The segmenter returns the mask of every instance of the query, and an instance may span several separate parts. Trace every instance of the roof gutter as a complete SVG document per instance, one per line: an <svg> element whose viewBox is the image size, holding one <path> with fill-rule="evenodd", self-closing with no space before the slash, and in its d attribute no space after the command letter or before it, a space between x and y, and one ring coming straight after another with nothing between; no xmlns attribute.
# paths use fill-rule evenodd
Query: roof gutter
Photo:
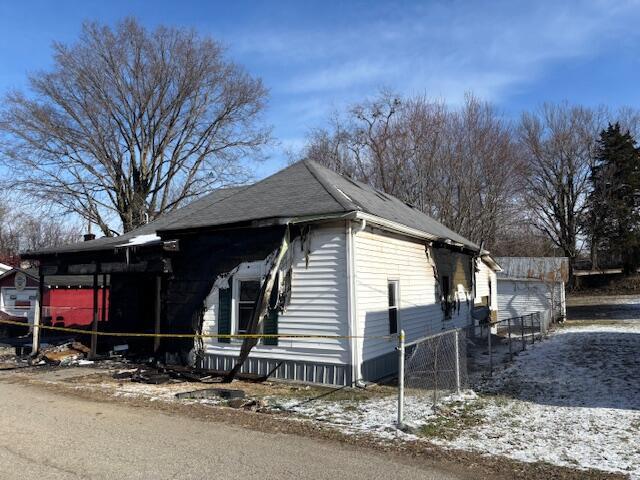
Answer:
<svg viewBox="0 0 640 480"><path fill-rule="evenodd" d="M480 255L483 262L487 264L490 268L496 272L502 272L503 270L501 266L495 261L487 251L483 251Z"/></svg>
<svg viewBox="0 0 640 480"><path fill-rule="evenodd" d="M392 221L364 212L359 211L352 213L354 219L365 221L369 223L374 224L386 230L397 233L424 240L442 242L448 245L465 249L478 253L480 251L479 247L474 247L450 240L452 239L439 237L414 228L408 227L400 223Z"/></svg>

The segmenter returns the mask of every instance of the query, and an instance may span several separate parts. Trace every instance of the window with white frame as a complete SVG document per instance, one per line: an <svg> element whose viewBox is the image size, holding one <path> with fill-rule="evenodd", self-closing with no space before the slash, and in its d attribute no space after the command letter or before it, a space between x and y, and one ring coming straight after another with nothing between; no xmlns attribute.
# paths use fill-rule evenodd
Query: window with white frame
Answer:
<svg viewBox="0 0 640 480"><path fill-rule="evenodd" d="M236 304L235 327L236 333L241 334L247 333L250 322L254 315L260 290L260 281L256 279L242 279L238 281L238 295Z"/></svg>
<svg viewBox="0 0 640 480"><path fill-rule="evenodd" d="M398 299L399 295L398 294L398 280L388 280L388 313L389 329L389 333L392 334L398 333L398 307L399 309Z"/></svg>

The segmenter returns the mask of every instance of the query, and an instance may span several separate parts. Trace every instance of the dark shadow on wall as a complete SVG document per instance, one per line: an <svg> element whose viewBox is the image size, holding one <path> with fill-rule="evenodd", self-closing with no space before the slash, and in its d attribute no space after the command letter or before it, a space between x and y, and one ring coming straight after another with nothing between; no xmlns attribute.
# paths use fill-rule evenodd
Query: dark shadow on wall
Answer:
<svg viewBox="0 0 640 480"><path fill-rule="evenodd" d="M546 309L550 308L550 301L546 294L538 288L531 288L519 286L515 290L511 291L511 287L506 288L506 291L499 289L498 294L499 316L503 319L512 318L540 311L540 304ZM512 297L505 303L501 301L500 297L509 295Z"/></svg>
<svg viewBox="0 0 640 480"><path fill-rule="evenodd" d="M378 310L366 312L364 328L361 333L364 337L362 341L364 358L362 375L364 380L375 382L397 374L398 368L398 352L396 348L398 344L397 336L389 331L388 310ZM408 343L427 336L456 328L464 317L468 319L468 310L461 308L452 312L451 319L441 320L444 316L440 304L400 308L398 316L398 330L405 329Z"/></svg>

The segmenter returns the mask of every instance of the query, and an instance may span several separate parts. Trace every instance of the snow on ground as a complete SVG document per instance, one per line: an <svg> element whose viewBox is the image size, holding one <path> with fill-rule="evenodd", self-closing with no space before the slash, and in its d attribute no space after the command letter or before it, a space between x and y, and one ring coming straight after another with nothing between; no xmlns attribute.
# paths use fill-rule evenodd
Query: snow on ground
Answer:
<svg viewBox="0 0 640 480"><path fill-rule="evenodd" d="M640 323L622 323L618 325L597 325L566 327L516 357L512 364L478 387L481 397L467 396L462 404L454 398L444 400L439 416L433 413L429 397L407 395L405 407L407 423L415 427L414 434L405 434L396 430L397 398L392 396L355 401L334 401L318 400L302 402L298 399L268 399L271 405L304 417L324 422L348 434L369 433L384 438L416 439L425 424L430 430L429 440L445 447L477 451L489 455L501 455L526 462L545 461L553 464L579 468L591 468L628 473L640 480ZM468 415L470 422L446 423L460 415Z"/></svg>
<svg viewBox="0 0 640 480"><path fill-rule="evenodd" d="M397 395L362 400L343 400L339 401L287 399L267 398L269 405L275 408L326 423L337 428L344 433L351 434L371 434L384 438L416 438L397 429L396 425L398 404ZM409 395L405 399L406 420L413 426L418 427L426 423L434 415L429 398Z"/></svg>
<svg viewBox="0 0 640 480"><path fill-rule="evenodd" d="M554 464L629 473L634 478L640 478L640 338L640 323L619 325L571 327L563 329L519 356L511 366L480 387L483 392L504 395L498 397L484 396L482 412L484 420L481 424L465 430L455 439L435 441L445 446L473 450L489 454L502 455L524 461L546 461Z"/></svg>

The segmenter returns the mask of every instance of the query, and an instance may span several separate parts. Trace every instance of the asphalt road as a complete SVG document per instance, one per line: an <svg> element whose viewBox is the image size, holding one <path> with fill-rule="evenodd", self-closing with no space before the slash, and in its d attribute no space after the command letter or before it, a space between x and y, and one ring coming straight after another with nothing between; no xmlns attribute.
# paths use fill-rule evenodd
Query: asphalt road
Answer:
<svg viewBox="0 0 640 480"><path fill-rule="evenodd" d="M49 479L262 479L387 479L391 478L448 480L460 478L448 473L403 463L385 454L351 448L340 444L283 434L267 434L200 420L112 403L94 402L54 393L35 387L0 382L0 478L4 480L32 478Z"/></svg>

